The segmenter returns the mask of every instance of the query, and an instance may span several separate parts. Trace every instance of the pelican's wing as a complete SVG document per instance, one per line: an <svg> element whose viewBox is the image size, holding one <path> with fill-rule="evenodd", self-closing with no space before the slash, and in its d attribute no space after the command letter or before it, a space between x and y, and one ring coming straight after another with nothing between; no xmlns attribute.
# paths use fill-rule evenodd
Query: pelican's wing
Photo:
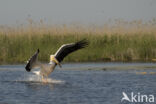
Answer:
<svg viewBox="0 0 156 104"><path fill-rule="evenodd" d="M37 59L39 52L39 48L36 52L28 61L25 68L26 70L26 71L30 72L31 70L32 69L36 67L39 67L39 64Z"/></svg>
<svg viewBox="0 0 156 104"><path fill-rule="evenodd" d="M59 49L55 54L55 58L60 62L63 61L64 57L65 57L69 54L73 52L82 48L85 48L88 44L88 43L85 39L80 41L79 41L75 43L67 44L62 45Z"/></svg>

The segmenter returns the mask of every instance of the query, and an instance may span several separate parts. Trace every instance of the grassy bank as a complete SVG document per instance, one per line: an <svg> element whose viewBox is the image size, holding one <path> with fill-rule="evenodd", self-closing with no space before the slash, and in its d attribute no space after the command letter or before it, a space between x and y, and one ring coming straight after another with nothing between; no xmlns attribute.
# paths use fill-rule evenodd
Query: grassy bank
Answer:
<svg viewBox="0 0 156 104"><path fill-rule="evenodd" d="M86 48L78 51L72 54L65 58L65 62L73 62L96 61L151 61L156 58L156 34L155 27L152 27L153 30L148 30L147 28L142 30L136 29L130 32L130 30L122 29L121 28L112 31L105 28L94 28L94 30L93 31L93 27L89 29L85 28L72 28L67 26L63 26L58 28L54 27L49 28L48 26L43 26L43 24L38 26L40 27L31 25L27 27L20 27L12 28L6 27L0 28L0 64L13 63L25 63L30 56L39 48L40 50L39 59L43 61L49 61L49 56L50 54L54 54L59 47L63 44L66 43L75 42L82 39L86 38L89 42L89 46Z"/></svg>

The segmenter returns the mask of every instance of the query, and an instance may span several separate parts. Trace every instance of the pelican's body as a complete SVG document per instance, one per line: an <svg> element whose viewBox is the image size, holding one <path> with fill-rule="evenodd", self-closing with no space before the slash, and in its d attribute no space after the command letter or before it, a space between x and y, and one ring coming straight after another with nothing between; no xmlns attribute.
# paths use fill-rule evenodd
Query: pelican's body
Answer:
<svg viewBox="0 0 156 104"><path fill-rule="evenodd" d="M48 77L54 70L56 66L57 65L53 62L52 62L48 64L41 64L40 68L42 69L38 71L33 71L33 73L37 74L35 75L40 75L44 77Z"/></svg>
<svg viewBox="0 0 156 104"><path fill-rule="evenodd" d="M59 65L61 68L61 66L60 62L63 61L64 57L65 57L69 54L73 52L82 48L83 48L88 45L88 42L85 40L84 40L74 43L62 45L55 54L56 55L50 55L50 62L47 64L43 64L39 62L37 58L38 58L39 50L39 48L37 51L29 60L25 68L26 70L26 71L30 72L32 68L33 69L36 68L41 68L39 69L41 70L32 72L43 77L48 77L54 70L57 65Z"/></svg>
<svg viewBox="0 0 156 104"><path fill-rule="evenodd" d="M50 63L52 64L42 65L41 68L40 73L43 77L44 76L48 77L54 70L56 66L57 65L53 62ZM44 70L45 69L47 70Z"/></svg>

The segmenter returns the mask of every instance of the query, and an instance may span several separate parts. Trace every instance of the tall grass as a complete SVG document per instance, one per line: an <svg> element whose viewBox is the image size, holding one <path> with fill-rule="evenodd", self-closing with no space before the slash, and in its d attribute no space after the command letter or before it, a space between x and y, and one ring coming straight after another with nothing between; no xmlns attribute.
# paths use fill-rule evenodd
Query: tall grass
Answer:
<svg viewBox="0 0 156 104"><path fill-rule="evenodd" d="M31 21L29 25L21 25L14 27L0 26L0 63L2 64L21 63L25 63L39 47L40 50L39 59L45 62L49 61L49 55L54 54L61 45L66 43L75 42L82 39L86 38L89 42L89 46L86 48L78 51L72 54L65 58L65 62L73 62L96 61L150 61L156 58L156 21L152 19L152 22L144 23L138 21L132 22L119 21L114 25L111 26L106 24L102 26L89 25L87 26L74 24L70 25L46 25L42 22L38 23L34 23Z"/></svg>

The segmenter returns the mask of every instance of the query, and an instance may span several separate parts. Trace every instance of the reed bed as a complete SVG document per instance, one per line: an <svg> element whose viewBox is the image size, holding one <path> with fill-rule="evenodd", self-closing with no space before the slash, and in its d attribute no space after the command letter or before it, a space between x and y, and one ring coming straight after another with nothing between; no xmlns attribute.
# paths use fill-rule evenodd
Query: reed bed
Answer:
<svg viewBox="0 0 156 104"><path fill-rule="evenodd" d="M60 25L52 25L44 24L42 20L36 24L33 20L29 20L29 24L25 25L11 26L0 26L0 64L25 63L39 47L40 50L39 59L40 60L48 63L50 54L54 54L61 45L67 43L75 42L84 38L89 41L89 46L86 48L78 51L66 57L64 62L88 62L95 61L93 62L102 61L151 61L156 59L156 19L152 19L151 21L145 22L138 20L127 22L123 20L115 20L115 22L112 26L110 22L103 25L84 25L80 24Z"/></svg>

